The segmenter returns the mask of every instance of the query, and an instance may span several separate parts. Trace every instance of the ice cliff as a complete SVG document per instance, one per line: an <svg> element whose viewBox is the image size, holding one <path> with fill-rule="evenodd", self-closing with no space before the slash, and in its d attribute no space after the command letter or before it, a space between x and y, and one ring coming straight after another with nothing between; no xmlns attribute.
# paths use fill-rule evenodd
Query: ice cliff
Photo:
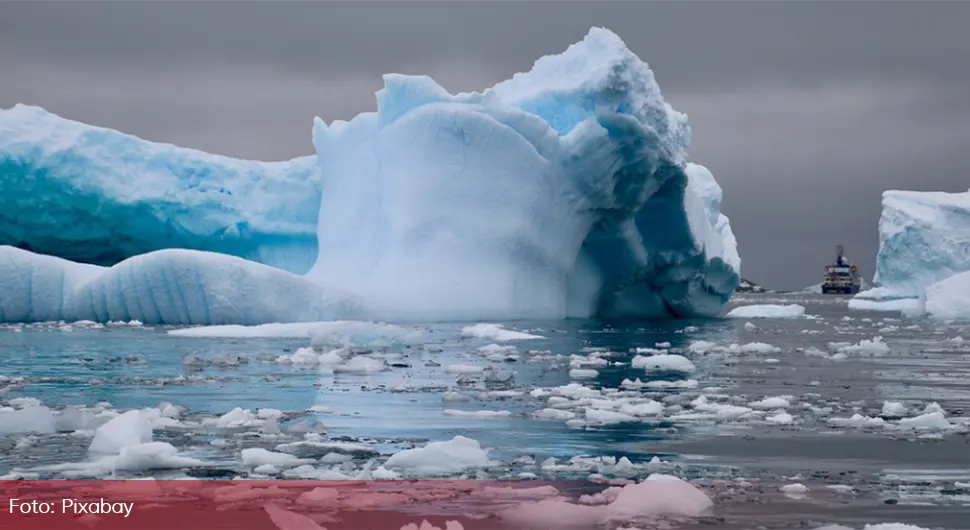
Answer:
<svg viewBox="0 0 970 530"><path fill-rule="evenodd" d="M909 313L946 315L950 318L956 318L952 303L943 304L940 297L949 292L958 296L970 297L970 293L965 289L955 294L953 290L970 283L958 280L961 274L970 271L970 193L922 192L889 190L883 193L883 209L879 224L880 241L874 281L878 287L861 293L853 300L854 306L860 308L878 308L868 300L886 301L884 305L887 309L905 308ZM908 298L913 303L902 303Z"/></svg>
<svg viewBox="0 0 970 530"><path fill-rule="evenodd" d="M103 167L122 159L127 165L95 178L96 171L77 178L91 185L92 203L111 192L111 208L135 202L140 208L101 211L96 216L121 216L104 223L124 222L141 212L165 226L190 226L185 232L203 236L194 247L234 254L295 271L295 256L308 256L302 230L307 196L317 197L316 261L305 277L229 256L182 250L147 253L105 269L7 248L0 252L4 281L0 320L88 319L109 320L131 319L168 324L252 323L364 317L399 320L539 319L567 317L683 317L716 315L739 283L740 260L728 219L720 213L721 190L710 171L686 161L690 133L685 116L665 104L651 70L611 32L597 28L562 54L540 58L532 69L481 93L450 94L428 77L389 74L377 96L377 111L327 125L317 118L312 132L319 165L319 192L278 191L290 182L311 183L314 173L295 160L288 166L242 162L138 141L128 136L80 126L72 140L33 139L32 168L59 168L50 175L55 194L30 190L28 182L42 179L22 177L29 206L42 213L54 194L74 196L63 168ZM220 204L246 222L250 253L270 240L285 263L222 249L223 234L200 221L218 217ZM186 184L198 185L200 173L247 190L203 197ZM70 210L53 209L65 218L47 217L23 231L22 241L71 223ZM127 200L125 182L164 181L164 191L144 191L141 202ZM56 156L63 151L88 153L76 166ZM95 227L108 249L118 228ZM169 196L185 208L158 208ZM91 131L102 131L89 137L84 151L75 145ZM78 208L84 220L98 209ZM289 248L285 231L289 229L295 249ZM166 246L189 246L169 239Z"/></svg>
<svg viewBox="0 0 970 530"><path fill-rule="evenodd" d="M109 265L133 256L160 249L181 248L205 250L238 256L301 274L308 270L316 258L316 219L319 207L319 174L315 156L310 156L284 162L259 162L240 160L143 140L130 135L61 118L38 107L19 105L0 112L0 243L86 263Z"/></svg>

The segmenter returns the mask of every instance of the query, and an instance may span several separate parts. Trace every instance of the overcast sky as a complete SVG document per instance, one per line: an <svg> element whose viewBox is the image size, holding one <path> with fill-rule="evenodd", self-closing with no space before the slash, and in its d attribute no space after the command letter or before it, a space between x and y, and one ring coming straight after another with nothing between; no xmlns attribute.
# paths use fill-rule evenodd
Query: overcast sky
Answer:
<svg viewBox="0 0 970 530"><path fill-rule="evenodd" d="M653 69L667 101L688 115L693 131L692 160L710 167L724 188L724 212L730 216L740 247L744 277L774 288L800 288L818 281L839 242L870 277L876 253L881 190L892 189L967 191L970 181L970 2L534 2L423 2L289 3L265 1L240 3L134 2L0 2L0 108L20 102L38 105L69 118L122 130L149 139L245 158L280 159L311 153L310 129L314 115L329 120L375 109L374 91L380 88L382 72L428 74L452 92L483 89L529 67L538 56L559 52L597 25L612 29Z"/></svg>

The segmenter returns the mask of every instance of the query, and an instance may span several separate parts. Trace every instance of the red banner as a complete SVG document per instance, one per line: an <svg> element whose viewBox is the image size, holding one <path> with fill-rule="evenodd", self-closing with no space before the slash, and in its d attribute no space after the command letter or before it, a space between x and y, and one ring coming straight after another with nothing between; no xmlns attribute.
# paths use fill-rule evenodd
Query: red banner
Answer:
<svg viewBox="0 0 970 530"><path fill-rule="evenodd" d="M554 498L568 488L564 482L418 481L224 481L206 480L56 481L0 481L0 530L282 530L402 530L494 530L511 528L494 515L522 503Z"/></svg>

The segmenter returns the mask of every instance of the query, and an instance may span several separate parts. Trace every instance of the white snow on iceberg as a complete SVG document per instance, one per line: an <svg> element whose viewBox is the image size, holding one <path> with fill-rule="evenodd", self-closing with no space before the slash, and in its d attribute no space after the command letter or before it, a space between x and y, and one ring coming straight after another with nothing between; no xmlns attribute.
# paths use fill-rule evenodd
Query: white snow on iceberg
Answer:
<svg viewBox="0 0 970 530"><path fill-rule="evenodd" d="M690 133L685 117L664 102L651 70L611 32L597 28L561 54L539 59L533 69L481 93L450 94L428 77L389 74L377 95L378 111L328 125L317 118L313 133L320 173L317 261L305 276L213 253L164 250L132 258L106 269L5 249L0 271L6 288L0 320L119 319L168 324L243 324L365 318L389 320L497 320L562 318L568 316L639 317L716 316L738 285L740 260L728 219L720 213L721 190L709 171L685 160ZM100 131L84 141L111 153L179 166L188 155L173 149L145 154L117 141L127 136ZM275 197L273 189L243 195L238 213L267 195L270 204L286 210L293 196ZM263 226L294 221L304 213L301 206L293 212L265 213ZM278 250L290 267L303 250L291 250L283 235ZM224 171L217 163L211 169L201 155L190 160L198 173ZM39 163L57 164L57 148L45 147ZM189 218L206 219L208 202L189 209ZM291 234L294 248L307 248L300 236ZM131 211L110 212L131 222ZM314 194L299 188L300 201ZM166 193L178 192L178 183L171 183Z"/></svg>
<svg viewBox="0 0 970 530"><path fill-rule="evenodd" d="M303 275L316 259L316 219L319 207L320 183L316 157L310 156L282 162L261 162L241 160L148 141L126 134L65 119L38 107L19 105L0 113L0 243L81 262L110 265L129 257L165 248L196 249L235 255Z"/></svg>

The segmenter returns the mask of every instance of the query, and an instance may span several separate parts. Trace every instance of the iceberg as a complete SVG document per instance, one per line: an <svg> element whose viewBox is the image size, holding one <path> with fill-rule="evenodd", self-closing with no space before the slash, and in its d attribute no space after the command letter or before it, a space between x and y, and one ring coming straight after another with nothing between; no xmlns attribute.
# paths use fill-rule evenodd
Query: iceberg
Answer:
<svg viewBox="0 0 970 530"><path fill-rule="evenodd" d="M690 134L685 115L674 111L663 99L651 70L614 33L594 27L584 40L569 47L564 53L540 58L529 73L520 73L484 92L452 95L427 76L384 75L384 88L377 93L378 111L328 125L318 118L312 131L323 178L318 235L319 257L308 276L344 286L375 304L375 309L396 319L403 313L415 318L468 320L484 318L515 319L578 317L687 317L716 315L738 284L740 261L728 219L720 214L721 191L709 170L685 161Z"/></svg>
<svg viewBox="0 0 970 530"><path fill-rule="evenodd" d="M858 309L870 309L903 310L907 312L920 311L917 301L929 287L960 273L970 271L970 193L922 192L890 190L883 193L883 207L879 225L880 240L874 282L878 287L860 293L850 301L850 307Z"/></svg>
<svg viewBox="0 0 970 530"><path fill-rule="evenodd" d="M717 316L740 282L740 258L728 218L720 213L722 190L709 170L686 160L690 134L686 117L666 104L651 70L611 31L593 27L585 39L560 54L540 58L531 69L480 93L451 94L428 77L387 74L377 97L377 111L328 124L317 118L312 129L318 167L310 170L303 159L271 166L149 144L118 133L81 126L70 141L46 132L47 140L23 141L34 167L61 167L44 185L63 188L48 193L21 183L25 206L43 214L17 238L38 241L73 223L71 209L44 210L51 196L63 195L68 204L76 194L63 168L78 167L91 199L75 215L91 217L91 204L105 204L98 216L131 225L136 240L209 251L174 249L143 253L106 268L0 247L0 320L140 320L147 323L219 325L366 319L401 321L556 319L568 317L655 318ZM138 225L143 218L188 230L166 232L201 236L191 246ZM241 251L227 248L220 221L245 218ZM108 249L123 239L116 230L96 226L93 238ZM207 187L205 198L190 185L238 184L231 195ZM134 177L149 183L136 200L124 194ZM95 178L85 169L122 164ZM308 222L317 237L315 247L305 241ZM310 198L316 202L312 224L305 219ZM313 254L313 265L303 275L300 266ZM16 107L12 112L43 114L35 109Z"/></svg>
<svg viewBox="0 0 970 530"><path fill-rule="evenodd" d="M18 105L0 113L0 243L80 262L107 265L151 251L170 248L198 249L238 256L302 275L316 260L316 220L319 208L320 176L314 155L283 162L259 162L242 160L146 141L124 133L67 120L38 107Z"/></svg>
<svg viewBox="0 0 970 530"><path fill-rule="evenodd" d="M313 282L302 276L233 256L202 251L167 249L130 258L110 268L78 263L2 245L0 255L0 322L63 321L89 320L102 322L139 320L145 323L176 325L202 324L223 325L230 324L253 325L271 322L295 322L360 317L365 313L360 301L351 295Z"/></svg>
<svg viewBox="0 0 970 530"><path fill-rule="evenodd" d="M970 193L922 192L889 190L883 193L882 214L879 223L880 242L874 278L879 290L869 294L868 298L917 298L926 287L961 272L970 271Z"/></svg>

